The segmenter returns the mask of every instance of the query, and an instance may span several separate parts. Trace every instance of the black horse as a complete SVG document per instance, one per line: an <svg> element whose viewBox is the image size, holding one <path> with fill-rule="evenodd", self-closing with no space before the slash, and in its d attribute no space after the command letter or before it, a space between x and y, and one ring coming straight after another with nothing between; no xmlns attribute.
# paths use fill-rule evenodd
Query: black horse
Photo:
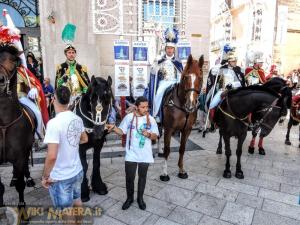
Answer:
<svg viewBox="0 0 300 225"><path fill-rule="evenodd" d="M105 129L105 125L108 119L111 110L113 106L113 95L111 87L112 83L111 76L106 80L100 77L95 77L93 76L89 85L87 93L78 99L76 104L74 110L78 116L80 116L83 120L84 125L88 134L89 139L88 143L81 144L79 148L81 162L83 167L84 175L83 181L81 187L81 197L83 202L89 201L89 190L88 181L86 174L88 169L88 165L86 155L86 151L91 148L93 148L93 165L91 181L92 190L98 194L103 195L107 194L107 186L103 182L100 173L100 153L104 143L105 137L108 133Z"/></svg>
<svg viewBox="0 0 300 225"><path fill-rule="evenodd" d="M259 111L265 111L263 114L268 116L267 113L275 108L280 107L282 116L287 113L287 107L285 104L286 100L290 96L283 95L279 95L275 92L264 87L258 86L249 86L249 87L237 89L229 92L216 111L215 120L217 125L224 140L225 146L226 163L225 170L223 174L224 178L231 178L230 163L231 150L230 145L230 137L235 136L238 140L236 153L237 157L236 172L235 176L240 179L244 178L243 172L241 166L242 145L247 135L249 115ZM264 122L263 120L259 126Z"/></svg>
<svg viewBox="0 0 300 225"><path fill-rule="evenodd" d="M270 80L262 86L275 92L280 95L287 96L283 99L283 103L285 107L281 107L275 106L270 109L272 110L266 113L267 108L265 109L253 112L251 117L252 129L252 139L248 151L250 154L254 154L254 150L255 138L260 130L259 153L260 154L265 156L265 151L263 147L263 138L269 135L272 130L275 126L279 119L283 116L287 114L287 108L290 108L291 104L291 99L292 95L291 90L287 85L285 80L280 78L276 77ZM216 154L222 154L222 135L220 134L219 142ZM280 104L282 103L277 103Z"/></svg>
<svg viewBox="0 0 300 225"><path fill-rule="evenodd" d="M0 138L0 164L8 162L12 163L14 168L17 179L15 187L19 195L19 208L25 208L24 193L25 185L24 176L24 172L28 162L34 139L34 129L32 125L32 117L29 116L28 112L23 108L18 100L17 91L17 66L20 65L19 51L15 47L8 45L0 45L0 127L1 131ZM0 182L0 207L4 205L3 199L4 191L4 185Z"/></svg>

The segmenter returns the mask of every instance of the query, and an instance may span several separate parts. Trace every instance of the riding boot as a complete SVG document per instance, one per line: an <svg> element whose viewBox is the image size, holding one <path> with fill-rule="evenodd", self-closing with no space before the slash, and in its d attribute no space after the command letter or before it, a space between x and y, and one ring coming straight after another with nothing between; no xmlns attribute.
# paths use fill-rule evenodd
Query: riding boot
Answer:
<svg viewBox="0 0 300 225"><path fill-rule="evenodd" d="M125 165L126 181L126 188L127 198L125 202L122 207L122 210L126 210L130 207L133 202L134 198L134 183L135 175L136 171L137 163L133 162L125 161Z"/></svg>
<svg viewBox="0 0 300 225"><path fill-rule="evenodd" d="M147 163L139 163L138 174L139 175L138 182L137 204L138 203L140 209L143 210L147 209L146 208L146 205L143 199L144 189L145 191L146 180L147 172L149 164Z"/></svg>

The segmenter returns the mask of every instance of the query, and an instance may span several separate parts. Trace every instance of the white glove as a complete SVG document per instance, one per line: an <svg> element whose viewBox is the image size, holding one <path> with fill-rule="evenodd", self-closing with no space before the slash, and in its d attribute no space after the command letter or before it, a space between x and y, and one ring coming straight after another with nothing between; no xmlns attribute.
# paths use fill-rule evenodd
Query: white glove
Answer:
<svg viewBox="0 0 300 225"><path fill-rule="evenodd" d="M31 88L30 91L29 91L27 96L31 99L33 99L33 100L37 98L38 96L38 92L37 88Z"/></svg>

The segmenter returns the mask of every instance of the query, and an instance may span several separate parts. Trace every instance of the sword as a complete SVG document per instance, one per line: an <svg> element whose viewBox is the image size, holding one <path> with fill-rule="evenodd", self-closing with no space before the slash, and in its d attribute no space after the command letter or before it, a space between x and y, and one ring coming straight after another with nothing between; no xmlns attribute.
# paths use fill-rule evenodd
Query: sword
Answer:
<svg viewBox="0 0 300 225"><path fill-rule="evenodd" d="M202 136L204 139L207 132L207 127L209 119L210 107L209 107L211 103L211 101L212 101L215 94L214 94L216 87L216 86L220 72L220 69L222 65L220 65L220 67L218 69L214 84L213 89L212 96L211 94L211 99L210 103L208 107L208 111L206 117L205 125L204 130ZM221 53L220 64L221 64L223 57L224 52L224 48L223 46Z"/></svg>

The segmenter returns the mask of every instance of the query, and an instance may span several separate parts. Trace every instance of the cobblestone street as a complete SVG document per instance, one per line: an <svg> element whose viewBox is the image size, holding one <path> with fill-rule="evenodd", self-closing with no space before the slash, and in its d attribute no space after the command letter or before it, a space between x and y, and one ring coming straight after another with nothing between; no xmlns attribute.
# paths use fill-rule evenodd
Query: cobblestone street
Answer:
<svg viewBox="0 0 300 225"><path fill-rule="evenodd" d="M112 155L116 156L122 152L119 140L111 140L106 143L102 155L108 158L101 159L101 174L109 189L109 193L104 196L92 194L90 201L84 204L93 207L97 206L103 209L103 215L94 219L94 224L113 225L130 224L135 225L144 224L151 225L196 224L211 225L242 224L265 225L269 224L276 225L293 225L300 224L300 208L299 204L300 182L300 151L298 147L298 127L292 127L291 136L292 146L284 146L285 126L277 126L265 141L266 156L258 155L257 150L254 155L247 154L247 147L250 137L249 133L243 149L242 163L245 179L241 180L234 178L226 179L222 178L226 157L215 154L217 143L217 133L207 135L205 139L196 131L192 132L189 143L193 148L186 152L184 164L189 176L186 180L177 178L177 166L178 152L172 152L168 165L171 179L168 183L160 182L159 177L162 170L162 159L155 157L155 163L149 167L145 196L147 207L145 211L140 210L136 202L126 212L120 209L126 198L124 170L124 157L109 158ZM33 205L52 206L47 190L41 187L40 180L43 167L43 163L38 163L30 170L37 184L35 188L26 188L25 197L28 206ZM6 186L5 203L17 203L17 197L15 189L8 186L13 172L11 167L1 167L1 178ZM235 170L235 150L233 150L232 165L232 175ZM45 152L34 153L34 158L44 158ZM173 138L172 147L178 146L178 142ZM235 149L235 140L233 139L231 148ZM89 159L90 166L93 160Z"/></svg>

